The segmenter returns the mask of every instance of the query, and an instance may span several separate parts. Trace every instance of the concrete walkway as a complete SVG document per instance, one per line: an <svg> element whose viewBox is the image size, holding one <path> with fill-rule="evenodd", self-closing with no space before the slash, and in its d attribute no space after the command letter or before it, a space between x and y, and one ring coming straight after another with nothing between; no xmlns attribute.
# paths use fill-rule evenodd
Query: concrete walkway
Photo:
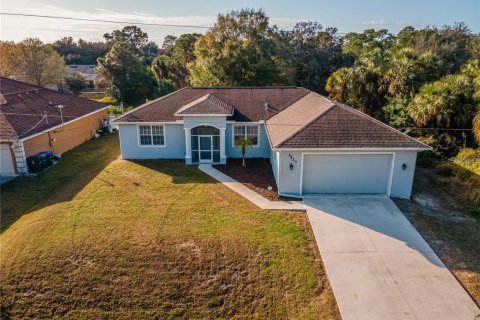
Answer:
<svg viewBox="0 0 480 320"><path fill-rule="evenodd" d="M271 201L265 198L254 191L250 189L241 183L233 179L212 167L211 165L207 164L199 164L199 169L225 185L226 186L244 197L262 209L271 210L298 210L305 211L305 207L302 201Z"/></svg>
<svg viewBox="0 0 480 320"><path fill-rule="evenodd" d="M308 197L304 199L309 219L333 290L342 316L343 320L407 319L424 320L473 320L480 312L478 307L408 220L387 196L368 196L326 195Z"/></svg>

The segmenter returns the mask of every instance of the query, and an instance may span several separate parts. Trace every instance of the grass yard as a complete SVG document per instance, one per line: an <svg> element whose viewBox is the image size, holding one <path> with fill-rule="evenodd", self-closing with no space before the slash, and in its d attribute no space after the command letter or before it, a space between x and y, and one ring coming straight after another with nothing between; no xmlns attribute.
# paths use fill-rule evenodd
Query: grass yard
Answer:
<svg viewBox="0 0 480 320"><path fill-rule="evenodd" d="M121 319L341 319L305 214L296 212L271 212L261 210L193 167L187 167L181 162L161 161L130 162L117 159L119 153L117 136L113 135L88 142L66 154L60 163L37 177L21 177L2 187L1 202L2 232L0 236L1 270L0 288L2 318Z"/></svg>
<svg viewBox="0 0 480 320"><path fill-rule="evenodd" d="M480 221L478 203L478 196L480 192L479 185L480 178L477 172L473 171L474 166L466 167L447 161L442 161L437 163L429 163L419 166L416 171L412 201L399 199L394 199L395 202L420 232L455 276L479 305L480 303Z"/></svg>

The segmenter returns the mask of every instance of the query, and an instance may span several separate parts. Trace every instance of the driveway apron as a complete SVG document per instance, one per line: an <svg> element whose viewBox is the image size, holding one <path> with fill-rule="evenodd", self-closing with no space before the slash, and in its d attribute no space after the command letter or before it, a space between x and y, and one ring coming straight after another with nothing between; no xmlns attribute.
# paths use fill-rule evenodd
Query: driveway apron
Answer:
<svg viewBox="0 0 480 320"><path fill-rule="evenodd" d="M387 196L321 195L304 197L309 219L333 290L342 316L344 320L408 319L423 320L473 320L480 311L471 298L408 220Z"/></svg>

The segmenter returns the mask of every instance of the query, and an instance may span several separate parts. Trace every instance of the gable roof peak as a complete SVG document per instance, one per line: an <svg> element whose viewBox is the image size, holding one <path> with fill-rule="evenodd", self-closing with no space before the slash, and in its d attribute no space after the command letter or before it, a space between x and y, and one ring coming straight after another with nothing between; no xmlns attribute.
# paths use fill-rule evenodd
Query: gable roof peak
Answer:
<svg viewBox="0 0 480 320"><path fill-rule="evenodd" d="M183 106L175 112L175 116L194 115L222 115L229 116L233 115L234 107L211 93L207 93L199 98Z"/></svg>

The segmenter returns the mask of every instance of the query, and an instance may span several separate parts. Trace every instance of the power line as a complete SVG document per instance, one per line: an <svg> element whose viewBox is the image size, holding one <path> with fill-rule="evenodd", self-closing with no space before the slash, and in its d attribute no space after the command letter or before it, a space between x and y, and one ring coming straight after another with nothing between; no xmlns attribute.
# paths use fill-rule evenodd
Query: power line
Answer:
<svg viewBox="0 0 480 320"><path fill-rule="evenodd" d="M27 131L19 135L17 135L17 139L18 138L27 134L37 127L44 119L46 119L47 116L45 114L40 121Z"/></svg>
<svg viewBox="0 0 480 320"><path fill-rule="evenodd" d="M41 117L45 115L43 114L35 114L19 113L1 112L1 114L8 115L28 116L34 116ZM62 115L48 114L48 117L56 117L60 118L61 116ZM64 118L68 117L69 118L78 118L78 116L67 116L63 115Z"/></svg>
<svg viewBox="0 0 480 320"><path fill-rule="evenodd" d="M59 19L64 20L81 21L96 22L113 23L128 24L141 25L154 26L171 27L190 28L209 29L212 27L210 26L188 25L172 24L152 23L136 21L114 20L93 19L58 16L45 15L33 14L13 13L7 12L0 12L0 15L29 17L38 18ZM336 32L336 34L343 35L347 34L347 32Z"/></svg>
<svg viewBox="0 0 480 320"><path fill-rule="evenodd" d="M424 130L441 131L471 131L474 129L468 128L428 128L410 127L405 127L400 129L420 130Z"/></svg>
<svg viewBox="0 0 480 320"><path fill-rule="evenodd" d="M40 18L58 19L67 20L80 21L97 22L114 23L127 24L144 25L157 26L170 27L193 28L208 29L212 27L206 26L190 25L172 24L152 23L135 21L109 20L96 19L80 18L70 17L54 16L46 15L30 14L16 13L4 12L0 12L0 15L13 16L18 16Z"/></svg>

